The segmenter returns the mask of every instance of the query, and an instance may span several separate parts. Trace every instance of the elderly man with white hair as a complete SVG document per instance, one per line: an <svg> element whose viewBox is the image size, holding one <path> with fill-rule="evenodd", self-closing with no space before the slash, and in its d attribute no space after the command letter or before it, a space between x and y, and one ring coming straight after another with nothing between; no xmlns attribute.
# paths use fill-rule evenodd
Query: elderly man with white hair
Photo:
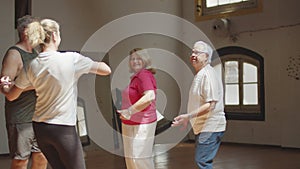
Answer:
<svg viewBox="0 0 300 169"><path fill-rule="evenodd" d="M190 59L190 61L196 72L196 74L194 78L189 93L188 107L187 114L182 114L174 118L172 126L178 126L182 125L186 127L189 121L191 123L195 137L196 150L195 151L195 160L199 169L212 169L213 160L216 155L226 128L226 120L224 111L223 96L223 87L221 79L216 73L210 64L213 51L210 45L202 41L197 41L194 45Z"/></svg>

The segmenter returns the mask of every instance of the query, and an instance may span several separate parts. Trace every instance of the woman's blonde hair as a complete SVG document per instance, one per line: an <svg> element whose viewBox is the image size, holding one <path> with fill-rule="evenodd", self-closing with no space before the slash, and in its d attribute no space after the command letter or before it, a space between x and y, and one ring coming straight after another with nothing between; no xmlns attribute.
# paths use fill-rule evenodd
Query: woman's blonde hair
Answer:
<svg viewBox="0 0 300 169"><path fill-rule="evenodd" d="M44 19L39 22L34 22L30 23L25 31L25 33L27 36L30 43L33 47L37 47L35 46L39 45L43 48L45 45L49 43L52 37L52 33L54 32L58 33L59 31L59 24L55 21L51 19Z"/></svg>
<svg viewBox="0 0 300 169"><path fill-rule="evenodd" d="M35 21L31 23L30 23L24 31L25 36L26 36L28 41L29 41L30 44L33 48L37 46L41 43L43 43L43 39L45 38L44 32L40 22L39 21Z"/></svg>
<svg viewBox="0 0 300 169"><path fill-rule="evenodd" d="M45 37L43 41L44 42L40 44L42 48L51 41L52 35L53 32L58 33L60 28L59 24L55 21L51 19L43 19L41 22L41 24L43 28Z"/></svg>
<svg viewBox="0 0 300 169"><path fill-rule="evenodd" d="M130 56L131 59L132 54L135 53L141 58L145 66L145 69L150 70L148 71L152 72L152 74L155 74L156 72L155 68L152 67L152 64L151 59L146 49L140 48L135 48L133 49L129 52ZM131 74L133 72L134 72L129 65L130 69Z"/></svg>

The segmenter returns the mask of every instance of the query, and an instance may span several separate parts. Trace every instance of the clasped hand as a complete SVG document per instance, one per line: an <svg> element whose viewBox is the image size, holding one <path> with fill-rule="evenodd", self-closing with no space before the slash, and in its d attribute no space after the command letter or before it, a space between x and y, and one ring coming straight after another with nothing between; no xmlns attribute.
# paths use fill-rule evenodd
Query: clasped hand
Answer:
<svg viewBox="0 0 300 169"><path fill-rule="evenodd" d="M0 91L4 92L8 92L10 88L10 87L12 84L12 82L9 76L4 76L2 77L1 77L0 81L0 85L2 90Z"/></svg>
<svg viewBox="0 0 300 169"><path fill-rule="evenodd" d="M11 85L12 84L11 80L9 76L4 76L2 77L1 77L0 81L0 85L3 86Z"/></svg>
<svg viewBox="0 0 300 169"><path fill-rule="evenodd" d="M131 118L131 114L129 110L130 109L124 109L122 110L117 110L117 111L120 115L120 119L127 120L129 120Z"/></svg>

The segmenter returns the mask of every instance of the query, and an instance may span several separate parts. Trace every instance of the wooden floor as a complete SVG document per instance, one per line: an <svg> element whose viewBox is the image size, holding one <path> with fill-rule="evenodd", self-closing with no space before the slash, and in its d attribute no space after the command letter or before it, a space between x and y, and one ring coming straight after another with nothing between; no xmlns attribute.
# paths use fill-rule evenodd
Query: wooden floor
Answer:
<svg viewBox="0 0 300 169"><path fill-rule="evenodd" d="M235 144L223 143L214 161L214 169L300 169L300 149L289 149L277 147ZM156 169L197 169L194 163L193 157L194 155L194 143L181 143L167 152L155 157L154 158ZM92 148L88 146L85 146L87 169L126 169L123 157L117 156L98 148ZM9 169L9 163L10 161L8 157L2 155L0 158L0 169ZM163 145L156 145L157 152L163 149Z"/></svg>

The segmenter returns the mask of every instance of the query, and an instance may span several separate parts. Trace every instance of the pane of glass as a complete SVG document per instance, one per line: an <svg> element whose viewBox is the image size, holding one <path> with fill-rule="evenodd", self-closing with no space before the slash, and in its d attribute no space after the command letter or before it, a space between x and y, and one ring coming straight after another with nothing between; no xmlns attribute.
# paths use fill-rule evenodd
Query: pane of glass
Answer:
<svg viewBox="0 0 300 169"><path fill-rule="evenodd" d="M257 105L258 103L258 91L257 84L245 84L244 86L244 90L243 92L244 96L243 101L244 105Z"/></svg>
<svg viewBox="0 0 300 169"><path fill-rule="evenodd" d="M84 107L78 106L77 107L77 126L79 130L80 131L77 131L79 136L83 136L87 135L87 132L85 120Z"/></svg>
<svg viewBox="0 0 300 169"><path fill-rule="evenodd" d="M206 2L206 6L207 8L212 7L214 7L220 5L225 5L235 3L249 1L247 0L207 0Z"/></svg>
<svg viewBox="0 0 300 169"><path fill-rule="evenodd" d="M207 8L217 6L218 4L218 0L207 0L206 3Z"/></svg>
<svg viewBox="0 0 300 169"><path fill-rule="evenodd" d="M88 135L87 134L86 125L85 120L81 121L78 122L79 134L80 137Z"/></svg>
<svg viewBox="0 0 300 169"><path fill-rule="evenodd" d="M238 86L237 84L235 85L226 85L225 90L225 105L239 105L239 93Z"/></svg>
<svg viewBox="0 0 300 169"><path fill-rule="evenodd" d="M242 2L244 0L231 0L230 3L235 3Z"/></svg>
<svg viewBox="0 0 300 169"><path fill-rule="evenodd" d="M251 82L257 82L257 67L255 65L247 63L243 63L243 69L244 67L243 74L243 81L244 83Z"/></svg>
<svg viewBox="0 0 300 169"><path fill-rule="evenodd" d="M225 62L225 83L238 83L238 62L236 61L229 61Z"/></svg>
<svg viewBox="0 0 300 169"><path fill-rule="evenodd" d="M78 121L85 120L84 108L80 106L77 106L77 119Z"/></svg>
<svg viewBox="0 0 300 169"><path fill-rule="evenodd" d="M213 67L219 77L222 79L222 68L221 64L218 64Z"/></svg>
<svg viewBox="0 0 300 169"><path fill-rule="evenodd" d="M229 4L230 2L230 0L219 0L219 5Z"/></svg>

